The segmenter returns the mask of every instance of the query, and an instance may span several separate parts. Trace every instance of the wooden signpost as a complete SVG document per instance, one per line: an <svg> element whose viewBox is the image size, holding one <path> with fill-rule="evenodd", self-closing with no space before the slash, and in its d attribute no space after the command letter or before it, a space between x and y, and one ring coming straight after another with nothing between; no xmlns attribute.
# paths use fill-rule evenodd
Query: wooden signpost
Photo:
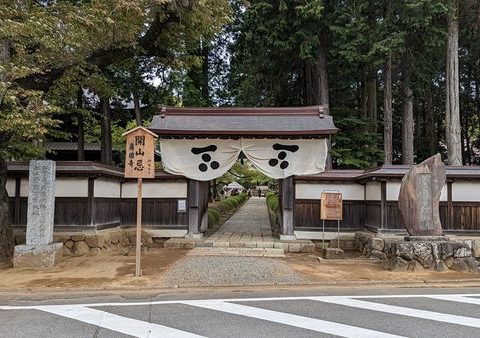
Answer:
<svg viewBox="0 0 480 338"><path fill-rule="evenodd" d="M142 211L142 178L155 178L155 169L154 154L156 134L143 127L139 126L121 135L127 137L126 148L125 173L125 178L137 178L137 206L136 229L136 261L135 276L140 278L141 274L140 262L141 252L141 233Z"/></svg>
<svg viewBox="0 0 480 338"><path fill-rule="evenodd" d="M342 192L334 191L330 192L326 191L321 193L321 200L320 217L322 220L322 227L323 231L322 244L324 244L324 238L325 220L337 220L337 246L339 249L339 234L340 222L343 218L343 205Z"/></svg>

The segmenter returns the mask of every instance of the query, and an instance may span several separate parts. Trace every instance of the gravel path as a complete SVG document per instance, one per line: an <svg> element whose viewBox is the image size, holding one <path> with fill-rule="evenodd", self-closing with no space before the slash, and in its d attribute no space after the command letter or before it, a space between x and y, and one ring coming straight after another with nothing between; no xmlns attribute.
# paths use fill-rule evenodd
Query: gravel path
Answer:
<svg viewBox="0 0 480 338"><path fill-rule="evenodd" d="M183 259L177 262L165 272L161 279L162 284L166 287L223 286L248 285L302 284L306 281L283 261L279 259L269 258L247 257L198 256L191 256Z"/></svg>

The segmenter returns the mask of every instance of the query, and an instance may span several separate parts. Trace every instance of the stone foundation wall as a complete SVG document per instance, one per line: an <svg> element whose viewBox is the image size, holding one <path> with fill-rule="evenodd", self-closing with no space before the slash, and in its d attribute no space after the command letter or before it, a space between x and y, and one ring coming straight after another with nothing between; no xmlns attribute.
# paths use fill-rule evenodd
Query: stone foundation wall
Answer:
<svg viewBox="0 0 480 338"><path fill-rule="evenodd" d="M136 234L135 229L117 229L111 230L99 231L95 233L54 233L54 242L63 243L63 256L74 256L95 255L103 252L117 250L119 249L126 250L127 254L130 248L135 246L136 238ZM153 245L153 237L145 231L142 231L142 248ZM25 234L16 234L15 239L16 245L25 244Z"/></svg>
<svg viewBox="0 0 480 338"><path fill-rule="evenodd" d="M423 269L428 269L438 271L445 271L450 270L461 271L480 272L480 240L444 240L406 241L403 239L378 237L374 234L367 232L357 232L355 235L355 245L358 251L367 256L383 260L385 269L393 271L413 271Z"/></svg>

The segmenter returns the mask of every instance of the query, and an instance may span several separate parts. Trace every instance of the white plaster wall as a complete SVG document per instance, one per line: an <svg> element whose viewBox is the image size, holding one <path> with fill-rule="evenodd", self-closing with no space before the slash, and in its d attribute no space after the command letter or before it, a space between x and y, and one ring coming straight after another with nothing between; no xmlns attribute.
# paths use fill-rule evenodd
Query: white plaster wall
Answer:
<svg viewBox="0 0 480 338"><path fill-rule="evenodd" d="M143 180L143 185L142 196L145 198L187 198L187 182L148 182L147 180ZM122 198L137 198L137 181L134 182L127 182L122 184Z"/></svg>
<svg viewBox="0 0 480 338"><path fill-rule="evenodd" d="M68 177L57 177L55 183L55 197L88 197L88 178Z"/></svg>
<svg viewBox="0 0 480 338"><path fill-rule="evenodd" d="M23 178L21 179L20 188L20 196L23 197L28 197L29 187L29 185L28 178Z"/></svg>
<svg viewBox="0 0 480 338"><path fill-rule="evenodd" d="M9 197L14 197L15 195L15 183L16 185L15 179L7 179L6 186L7 193Z"/></svg>
<svg viewBox="0 0 480 338"><path fill-rule="evenodd" d="M395 182L397 181L392 181L394 182L387 182L387 200L390 201L398 201L398 197L401 185L401 181ZM442 189L441 195L440 197L440 201L445 202L447 201L447 185L445 184Z"/></svg>
<svg viewBox="0 0 480 338"><path fill-rule="evenodd" d="M328 190L331 191L335 190L341 192L344 200L364 200L364 190L363 185L354 183L295 183L295 199L306 199L321 200L321 193Z"/></svg>
<svg viewBox="0 0 480 338"><path fill-rule="evenodd" d="M466 181L458 181L452 183L452 200L455 202L480 202L480 182Z"/></svg>
<svg viewBox="0 0 480 338"><path fill-rule="evenodd" d="M121 198L121 183L118 181L101 178L94 179L94 197L107 198Z"/></svg>
<svg viewBox="0 0 480 338"><path fill-rule="evenodd" d="M366 184L366 200L373 201L380 201L381 199L381 186L380 182L370 182Z"/></svg>

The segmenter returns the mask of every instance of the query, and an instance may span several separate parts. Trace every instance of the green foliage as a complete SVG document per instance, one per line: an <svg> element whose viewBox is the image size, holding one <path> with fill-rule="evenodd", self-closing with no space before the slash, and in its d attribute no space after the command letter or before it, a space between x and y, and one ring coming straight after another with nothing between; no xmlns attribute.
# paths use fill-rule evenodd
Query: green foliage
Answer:
<svg viewBox="0 0 480 338"><path fill-rule="evenodd" d="M237 182L247 189L254 188L259 185L266 185L270 186L275 184L275 181L259 171L249 164L248 160L244 160L245 164L242 165L240 161L237 161L230 170L218 180L225 185L227 185L233 182Z"/></svg>
<svg viewBox="0 0 480 338"><path fill-rule="evenodd" d="M242 203L248 199L248 196L244 193L243 193L236 196L230 196L218 202L217 207L218 209L222 214L229 211L234 209L241 205Z"/></svg>
<svg viewBox="0 0 480 338"><path fill-rule="evenodd" d="M208 225L211 226L218 224L221 218L221 214L219 210L216 208L209 208L208 211Z"/></svg>
<svg viewBox="0 0 480 338"><path fill-rule="evenodd" d="M279 199L276 193L272 192L267 192L266 195L266 201L268 208L274 212L274 213L278 212L279 208Z"/></svg>
<svg viewBox="0 0 480 338"><path fill-rule="evenodd" d="M367 127L375 123L374 121L353 117L342 117L338 116L335 120L336 126L340 129L339 133L333 136L331 154L335 161L336 168L357 168L362 169L374 167L379 165L383 158L383 152L380 145L381 137L378 133L369 132ZM364 130L360 133L356 131Z"/></svg>

